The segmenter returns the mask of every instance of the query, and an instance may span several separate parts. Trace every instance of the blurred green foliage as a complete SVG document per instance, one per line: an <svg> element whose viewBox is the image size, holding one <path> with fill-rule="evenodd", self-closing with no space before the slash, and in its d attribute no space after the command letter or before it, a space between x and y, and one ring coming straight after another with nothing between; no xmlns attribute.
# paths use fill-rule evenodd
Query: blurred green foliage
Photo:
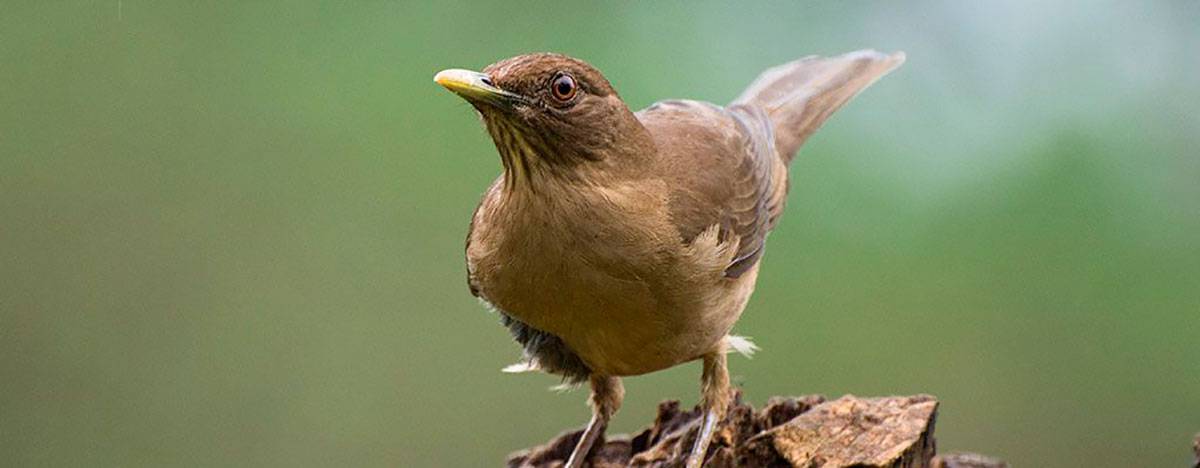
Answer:
<svg viewBox="0 0 1200 468"><path fill-rule="evenodd" d="M554 50L584 58L603 70L634 109L669 96L728 102L762 69L809 53L833 54L866 47L908 51L909 61L835 116L795 160L789 210L771 239L756 294L737 329L765 348L754 360L732 358L731 369L753 403L775 394L937 394L942 402L938 447L996 454L1020 466L1181 466L1200 420L1200 91L1200 4L1193 2L961 2L732 5L536 2L407 4L376 2L13 2L0 14L0 459L13 466L493 466L506 454L586 422L585 393L551 394L552 376L504 376L497 370L519 356L502 327L466 291L462 249L467 222L478 197L500 168L493 147L468 105L431 83L436 70L478 67L521 52ZM696 400L699 369L695 364L628 380L628 399L612 430L628 432L649 421L659 399Z"/></svg>

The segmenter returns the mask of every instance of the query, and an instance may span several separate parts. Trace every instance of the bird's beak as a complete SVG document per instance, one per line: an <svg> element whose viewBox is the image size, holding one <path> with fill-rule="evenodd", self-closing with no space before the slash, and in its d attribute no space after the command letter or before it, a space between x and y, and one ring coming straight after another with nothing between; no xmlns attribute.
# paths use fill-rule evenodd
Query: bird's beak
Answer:
<svg viewBox="0 0 1200 468"><path fill-rule="evenodd" d="M509 106L524 99L520 95L501 89L495 85L487 74L461 69L448 69L437 73L434 78L435 82L471 102L482 102L496 105Z"/></svg>

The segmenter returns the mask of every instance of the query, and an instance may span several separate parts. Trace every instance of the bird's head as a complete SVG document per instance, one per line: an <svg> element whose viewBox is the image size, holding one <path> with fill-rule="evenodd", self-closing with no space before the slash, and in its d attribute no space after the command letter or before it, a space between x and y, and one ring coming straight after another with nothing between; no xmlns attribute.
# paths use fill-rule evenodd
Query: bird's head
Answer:
<svg viewBox="0 0 1200 468"><path fill-rule="evenodd" d="M605 77L590 64L561 54L540 53L517 56L490 65L481 72L453 69L442 71L435 76L436 82L465 99L478 110L501 155L507 171L518 177L536 178L544 174L571 174L570 169L589 162L602 161L634 150L645 131Z"/></svg>

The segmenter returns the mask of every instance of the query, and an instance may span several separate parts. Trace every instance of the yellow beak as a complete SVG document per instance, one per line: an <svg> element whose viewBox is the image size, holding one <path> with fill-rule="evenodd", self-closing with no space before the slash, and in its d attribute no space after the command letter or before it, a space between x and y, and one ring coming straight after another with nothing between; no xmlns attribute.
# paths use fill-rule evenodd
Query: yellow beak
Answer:
<svg viewBox="0 0 1200 468"><path fill-rule="evenodd" d="M524 98L517 94L506 91L495 86L489 76L485 74L468 70L456 69L448 69L435 74L434 81L440 85L469 101L510 105L516 101L520 101Z"/></svg>

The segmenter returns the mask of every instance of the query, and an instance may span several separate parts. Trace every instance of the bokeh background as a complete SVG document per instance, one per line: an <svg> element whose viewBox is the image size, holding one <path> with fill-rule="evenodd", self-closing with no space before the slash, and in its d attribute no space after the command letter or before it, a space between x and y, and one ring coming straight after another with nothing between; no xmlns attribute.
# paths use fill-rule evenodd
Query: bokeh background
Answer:
<svg viewBox="0 0 1200 468"><path fill-rule="evenodd" d="M0 17L0 459L10 466L495 466L509 453L586 422L585 392L552 393L555 377L500 374L520 354L503 329L467 292L462 249L468 220L478 198L501 166L471 107L430 81L444 67L478 68L520 52L551 50L582 57L603 70L634 109L671 96L728 102L764 68L808 54L834 54L867 47L908 52L908 62L838 113L802 151L794 165L789 209L771 240L755 296L737 329L764 348L754 360L730 359L735 379L755 405L777 394L936 394L940 399L939 448L993 453L1019 466L1183 466L1200 414L1200 2L959 2L795 4L593 3L177 2L172 1L7 2ZM694 364L627 380L628 397L611 430L632 431L649 422L660 399L696 400L699 367Z"/></svg>

